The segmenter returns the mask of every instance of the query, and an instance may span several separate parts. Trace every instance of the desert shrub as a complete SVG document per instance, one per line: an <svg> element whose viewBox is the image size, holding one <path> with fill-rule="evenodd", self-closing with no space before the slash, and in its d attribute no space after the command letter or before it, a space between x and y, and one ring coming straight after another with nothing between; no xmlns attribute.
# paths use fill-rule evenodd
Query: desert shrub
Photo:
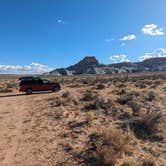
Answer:
<svg viewBox="0 0 166 166"><path fill-rule="evenodd" d="M152 91L147 91L149 92L143 92L141 95L141 99L143 102L148 101L150 102L155 100L157 98L157 94L156 93Z"/></svg>
<svg viewBox="0 0 166 166"><path fill-rule="evenodd" d="M70 96L70 92L68 91L67 91L63 93L62 96L64 98L66 98Z"/></svg>
<svg viewBox="0 0 166 166"><path fill-rule="evenodd" d="M116 101L120 104L123 105L124 105L130 102L135 101L139 96L140 98L140 93L136 91L132 91L126 92L124 89L121 93L120 91L120 96L118 97Z"/></svg>
<svg viewBox="0 0 166 166"><path fill-rule="evenodd" d="M106 110L113 106L114 106L114 102L110 99L106 100L105 101L103 97L97 97L95 101L95 105L97 109L102 109Z"/></svg>
<svg viewBox="0 0 166 166"><path fill-rule="evenodd" d="M149 158L145 158L147 159L143 159L140 163L140 166L157 166L155 161L153 160L155 159Z"/></svg>
<svg viewBox="0 0 166 166"><path fill-rule="evenodd" d="M140 159L142 160L135 162L137 161L132 160L130 161L126 161L122 164L119 166L156 166L156 163L153 158L146 157L148 158L144 159Z"/></svg>
<svg viewBox="0 0 166 166"><path fill-rule="evenodd" d="M13 82L8 82L7 84L6 82L6 87L9 89L11 89L15 87L17 85Z"/></svg>
<svg viewBox="0 0 166 166"><path fill-rule="evenodd" d="M135 87L137 87L141 89L143 89L147 87L145 83L146 82L136 82Z"/></svg>
<svg viewBox="0 0 166 166"><path fill-rule="evenodd" d="M105 85L101 83L99 85L98 83L96 89L100 90L105 88Z"/></svg>
<svg viewBox="0 0 166 166"><path fill-rule="evenodd" d="M54 98L52 98L48 100L50 104L51 107L60 107L63 103L63 101L58 97Z"/></svg>
<svg viewBox="0 0 166 166"><path fill-rule="evenodd" d="M83 94L82 101L92 101L95 97L96 96L92 93L94 92L92 92L88 90Z"/></svg>
<svg viewBox="0 0 166 166"><path fill-rule="evenodd" d="M93 113L95 112L88 112L85 116L85 118L88 124L91 124L92 122L96 117L97 116Z"/></svg>
<svg viewBox="0 0 166 166"><path fill-rule="evenodd" d="M146 99L146 100L151 101L155 100L156 96L156 95L153 91L149 91L151 92L148 92Z"/></svg>
<svg viewBox="0 0 166 166"><path fill-rule="evenodd" d="M91 160L93 157L93 161L96 161L97 165L110 166L114 166L118 160L119 159L121 158L123 154L128 154L131 150L130 145L129 147L130 140L129 136L125 134L120 130L114 129L110 129L112 130L103 131L95 136L95 140L94 138L87 144L90 145L90 148L88 145L88 149L92 149L93 153L91 153ZM89 157L89 156L90 155L86 156ZM87 157L86 160L87 162Z"/></svg>
<svg viewBox="0 0 166 166"><path fill-rule="evenodd" d="M120 104L124 105L133 99L133 96L129 94L125 94L127 95L122 95L119 97L118 97L116 101Z"/></svg>
<svg viewBox="0 0 166 166"><path fill-rule="evenodd" d="M157 80L155 81L151 84L150 88L157 88L160 84L161 86L161 80Z"/></svg>
<svg viewBox="0 0 166 166"><path fill-rule="evenodd" d="M117 87L120 88L125 88L126 86L126 84L118 84ZM121 79L121 81L122 81L122 80Z"/></svg>
<svg viewBox="0 0 166 166"><path fill-rule="evenodd" d="M138 166L134 160L130 160L132 161L126 161L122 164L119 166Z"/></svg>
<svg viewBox="0 0 166 166"><path fill-rule="evenodd" d="M116 107L111 110L111 115L114 121L115 120L124 120L129 118L129 114L128 116L127 113L124 112L123 109Z"/></svg>
<svg viewBox="0 0 166 166"><path fill-rule="evenodd" d="M84 112L87 112L91 110L96 110L97 108L95 104L96 103L90 103L86 104L81 110Z"/></svg>
<svg viewBox="0 0 166 166"><path fill-rule="evenodd" d="M125 89L122 89L115 94L119 95L122 95L127 93Z"/></svg>
<svg viewBox="0 0 166 166"><path fill-rule="evenodd" d="M52 110L54 111L46 112L44 115L49 117L53 119L54 120L58 120L62 119L63 115L63 111L61 110Z"/></svg>
<svg viewBox="0 0 166 166"><path fill-rule="evenodd" d="M87 121L82 121L78 122L76 121L72 121L68 123L68 127L71 129L83 127L86 123L87 125Z"/></svg>
<svg viewBox="0 0 166 166"><path fill-rule="evenodd" d="M95 110L102 109L106 114L106 111L114 105L113 101L109 99L105 101L103 98L104 97L99 96L97 97L91 102L86 104L82 109L82 111L87 112L91 110Z"/></svg>
<svg viewBox="0 0 166 166"><path fill-rule="evenodd" d="M72 105L78 105L78 103L77 99L72 96L71 94L71 97L69 92L69 94L65 92L65 93L61 95L64 97L59 96L61 97L57 97L49 99L50 106L53 107L67 106Z"/></svg>
<svg viewBox="0 0 166 166"><path fill-rule="evenodd" d="M157 134L160 132L160 134L163 132L164 128L162 128L161 124L164 124L163 114L160 112L152 112L150 113L146 113L142 115L140 115L135 119L131 122L130 126L131 128L134 132L137 137L143 139L155 139L159 140L163 139L162 135L160 135Z"/></svg>
<svg viewBox="0 0 166 166"><path fill-rule="evenodd" d="M0 93L5 93L12 92L12 89L6 88L7 87L3 88L0 88Z"/></svg>
<svg viewBox="0 0 166 166"><path fill-rule="evenodd" d="M141 104L140 104L137 102L133 100L131 102L130 100L127 104L132 110L134 114L138 113L141 108Z"/></svg>

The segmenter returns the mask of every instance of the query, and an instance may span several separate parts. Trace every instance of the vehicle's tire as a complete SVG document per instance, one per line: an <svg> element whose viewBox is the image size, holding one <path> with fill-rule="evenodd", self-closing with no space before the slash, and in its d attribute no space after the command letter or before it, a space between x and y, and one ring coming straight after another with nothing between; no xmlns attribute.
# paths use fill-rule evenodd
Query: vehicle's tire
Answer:
<svg viewBox="0 0 166 166"><path fill-rule="evenodd" d="M33 90L31 88L27 88L29 89L26 89L26 94L28 95L32 94Z"/></svg>
<svg viewBox="0 0 166 166"><path fill-rule="evenodd" d="M56 92L60 90L59 87L53 87L52 92Z"/></svg>

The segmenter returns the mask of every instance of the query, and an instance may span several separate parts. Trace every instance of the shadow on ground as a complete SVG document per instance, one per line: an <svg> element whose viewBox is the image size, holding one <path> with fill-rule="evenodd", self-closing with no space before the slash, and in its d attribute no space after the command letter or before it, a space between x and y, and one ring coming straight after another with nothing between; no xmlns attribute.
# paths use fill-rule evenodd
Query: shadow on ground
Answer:
<svg viewBox="0 0 166 166"><path fill-rule="evenodd" d="M24 93L20 93L10 94L0 95L0 98L15 97L26 96L31 96L41 94L45 94L52 93L54 92L50 92L46 91L48 92L36 92L30 95L28 95Z"/></svg>

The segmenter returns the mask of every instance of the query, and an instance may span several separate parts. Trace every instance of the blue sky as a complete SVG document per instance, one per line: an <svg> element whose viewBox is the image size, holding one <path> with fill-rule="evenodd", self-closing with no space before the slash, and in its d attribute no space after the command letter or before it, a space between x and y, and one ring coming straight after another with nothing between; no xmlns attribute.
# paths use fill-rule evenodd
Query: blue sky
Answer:
<svg viewBox="0 0 166 166"><path fill-rule="evenodd" d="M166 56L166 35L165 37L166 29L166 1L164 0L81 0L0 0L0 70L4 72L17 66L17 68L26 70L27 68L31 69L42 68L44 63L45 70L52 68L63 67L71 65L86 56L95 56L102 63L108 64L110 63L129 60L132 61L138 61L142 55L142 59L153 56Z"/></svg>

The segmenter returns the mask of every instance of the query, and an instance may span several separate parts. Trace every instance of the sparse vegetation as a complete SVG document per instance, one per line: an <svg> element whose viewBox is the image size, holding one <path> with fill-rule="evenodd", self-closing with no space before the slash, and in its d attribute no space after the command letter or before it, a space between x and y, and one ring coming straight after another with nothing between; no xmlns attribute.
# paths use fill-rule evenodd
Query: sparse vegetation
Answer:
<svg viewBox="0 0 166 166"><path fill-rule="evenodd" d="M157 166L163 164L164 158L166 128L165 124L166 104L166 86L166 77L164 73L155 74L151 73L144 74L131 74L107 75L67 76L60 77L46 76L48 80L55 80L58 82L63 83L63 87L61 91L56 93L49 93L44 95L40 94L32 97L31 103L37 107L30 110L31 120L24 119L24 125L28 128L24 131L26 141L35 142L33 145L37 150L32 154L37 158L42 154L46 161L49 157L49 161L44 165L52 165L91 166ZM17 85L18 83L16 78L9 79L0 77L1 81L0 88L0 92L8 92L17 91ZM33 138L28 137L29 132L33 133ZM41 147L39 154L37 145ZM29 99L32 96L23 96ZM42 96L42 100L38 96ZM20 157L23 154L19 153Z"/></svg>
<svg viewBox="0 0 166 166"><path fill-rule="evenodd" d="M94 143L96 147L95 158L96 156L97 161L101 163L106 166L108 165L110 166L114 166L118 160L122 157L123 154L127 154L132 153L131 151L130 142L131 138L130 138L124 133L123 133L119 130L114 129L112 128L111 130L105 131L100 134L98 140Z"/></svg>
<svg viewBox="0 0 166 166"><path fill-rule="evenodd" d="M95 95L89 90L87 90L83 95L82 100L85 101L90 101L94 99L95 97Z"/></svg>
<svg viewBox="0 0 166 166"><path fill-rule="evenodd" d="M161 134L164 134L164 127L163 125L161 129L161 124L165 125L164 124L164 120L163 119L164 117L161 112L153 112L149 113L146 113L142 115L138 116L138 118L133 121L130 125L131 125L131 127L138 138L147 139L155 139L159 140L163 139L162 135ZM158 135L158 133L159 131L160 133L160 135ZM163 133L162 132L163 130Z"/></svg>

